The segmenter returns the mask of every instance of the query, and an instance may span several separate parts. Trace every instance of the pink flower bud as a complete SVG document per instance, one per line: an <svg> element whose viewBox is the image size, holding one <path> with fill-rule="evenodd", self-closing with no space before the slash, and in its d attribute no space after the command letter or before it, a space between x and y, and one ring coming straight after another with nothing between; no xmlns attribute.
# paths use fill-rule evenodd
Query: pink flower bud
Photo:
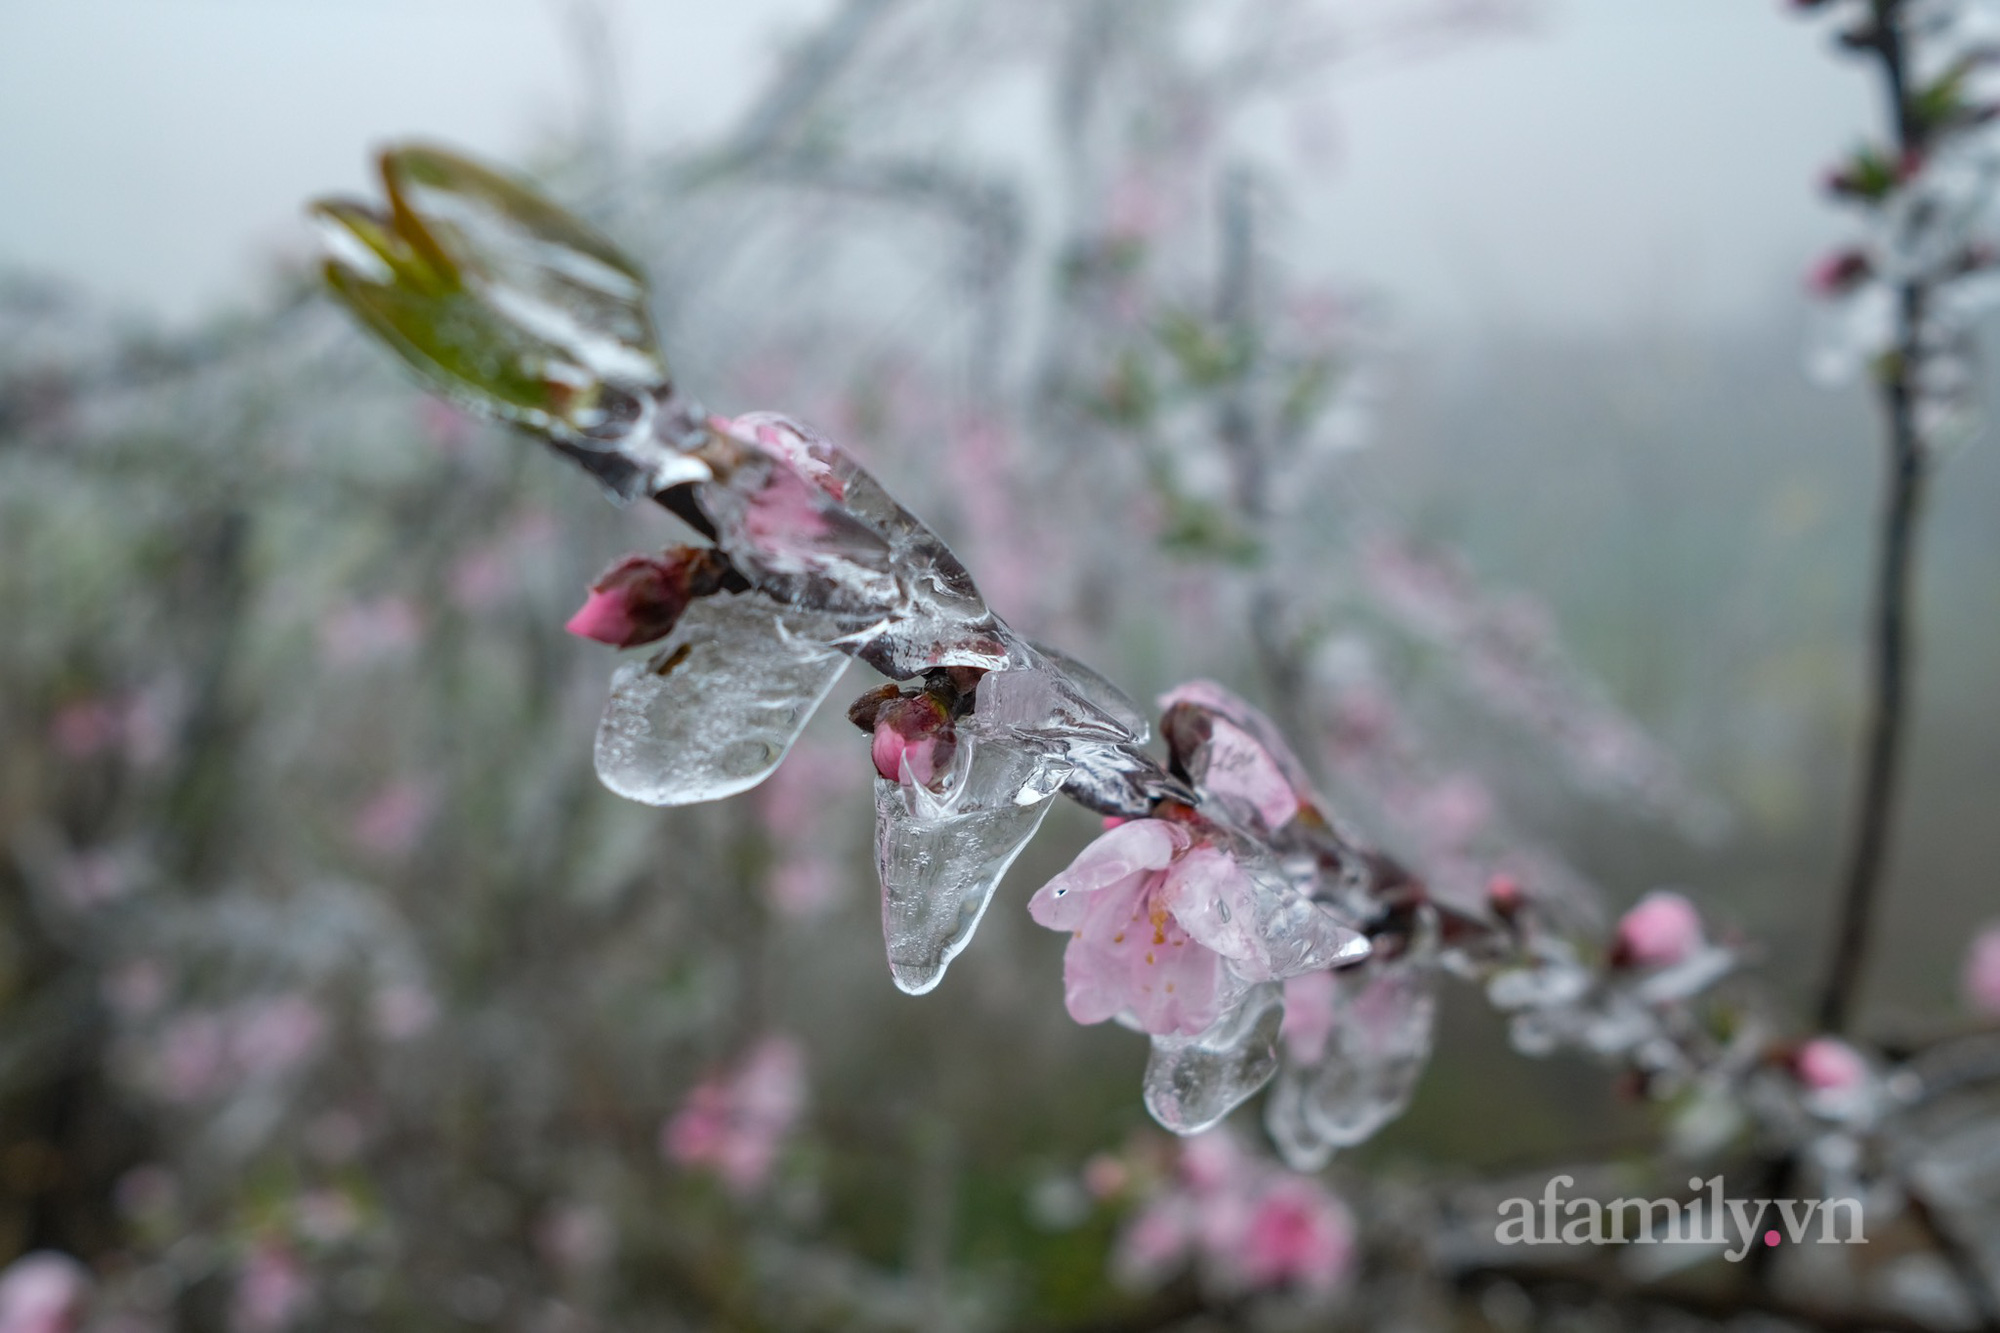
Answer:
<svg viewBox="0 0 2000 1333"><path fill-rule="evenodd" d="M949 766L957 744L952 722L944 705L927 692L885 703L876 715L871 753L877 772L888 781L901 781L903 765L907 764L911 780L920 785L928 785Z"/></svg>
<svg viewBox="0 0 2000 1333"><path fill-rule="evenodd" d="M1988 925L1976 936L1968 952L1964 974L1964 990L1969 1006L1976 1012L1989 1017L2000 1018L2000 921Z"/></svg>
<svg viewBox="0 0 2000 1333"><path fill-rule="evenodd" d="M1510 918L1518 913L1524 902L1524 892L1519 880L1515 876L1503 872L1492 875L1486 887L1487 901L1492 910L1503 918Z"/></svg>
<svg viewBox="0 0 2000 1333"><path fill-rule="evenodd" d="M1618 925L1613 955L1613 964L1652 967L1670 966L1685 961L1703 946L1704 940L1700 918L1696 909L1683 895L1661 889L1648 894L1622 917Z"/></svg>
<svg viewBox="0 0 2000 1333"><path fill-rule="evenodd" d="M1829 254L1816 263L1807 276L1807 287L1813 295L1824 298L1832 298L1848 294L1874 275L1872 264L1865 252L1855 249L1846 249Z"/></svg>
<svg viewBox="0 0 2000 1333"><path fill-rule="evenodd" d="M1823 1092L1844 1092L1860 1086L1868 1075L1866 1063L1855 1049L1842 1041L1828 1037L1819 1037L1805 1043L1794 1056L1793 1065L1798 1078L1810 1089Z"/></svg>
<svg viewBox="0 0 2000 1333"><path fill-rule="evenodd" d="M726 558L710 548L677 547L658 556L630 555L608 568L592 586L585 602L564 627L570 634L622 648L633 647L666 637L692 600L720 591L728 569Z"/></svg>

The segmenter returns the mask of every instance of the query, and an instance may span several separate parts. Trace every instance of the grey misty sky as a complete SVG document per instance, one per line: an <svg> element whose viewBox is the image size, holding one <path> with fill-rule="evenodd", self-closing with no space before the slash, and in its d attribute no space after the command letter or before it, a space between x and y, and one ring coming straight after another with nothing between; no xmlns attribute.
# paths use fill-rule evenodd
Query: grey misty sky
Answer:
<svg viewBox="0 0 2000 1333"><path fill-rule="evenodd" d="M1539 30L1329 84L1323 99L1333 133L1325 185L1299 204L1287 242L1320 265L1381 291L1408 325L1448 334L1514 323L1589 329L1640 320L1735 321L1783 310L1809 257L1842 234L1845 222L1811 186L1826 161L1870 124L1872 90L1862 70L1829 56L1824 34L1786 13L1783 0L1547 0ZM361 189L370 145L420 134L504 158L579 118L587 101L569 0L0 0L0 266L64 277L124 309L177 322L245 296L273 258L305 248L299 202L330 189ZM827 0L603 0L614 35L617 107L629 142L650 148L696 137L721 126L773 66L778 39L825 11Z"/></svg>

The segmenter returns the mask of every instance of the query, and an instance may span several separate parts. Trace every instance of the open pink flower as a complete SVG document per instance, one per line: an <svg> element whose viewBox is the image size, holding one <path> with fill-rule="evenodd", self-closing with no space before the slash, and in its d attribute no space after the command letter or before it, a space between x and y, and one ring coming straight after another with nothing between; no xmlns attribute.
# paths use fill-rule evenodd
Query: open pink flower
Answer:
<svg viewBox="0 0 2000 1333"><path fill-rule="evenodd" d="M1240 948L1235 935L1211 908L1186 912L1205 938L1199 938L1180 917L1202 887L1227 887L1241 872L1227 854L1211 847L1195 847L1186 828L1160 819L1137 819L1105 832L1031 898L1029 913L1041 926L1073 932L1065 957L1065 1005L1076 1022L1090 1024L1128 1013L1146 1033L1194 1035L1206 1029L1219 1014L1228 988L1218 943Z"/></svg>
<svg viewBox="0 0 2000 1333"><path fill-rule="evenodd" d="M1211 827L1144 817L1105 831L1030 899L1029 912L1039 924L1073 934L1065 956L1066 1006L1080 1024L1123 1015L1150 1035L1197 1035L1214 1022L1247 982L1275 980L1356 960L1367 952L1367 941L1267 872L1245 864Z"/></svg>
<svg viewBox="0 0 2000 1333"><path fill-rule="evenodd" d="M2000 921L1986 926L1974 939L1967 955L1964 973L1964 991L1970 1007L1976 1012L1989 1017L2000 1018Z"/></svg>
<svg viewBox="0 0 2000 1333"><path fill-rule="evenodd" d="M1657 890L1646 895L1622 917L1618 924L1613 954L1614 962L1645 967L1665 967L1684 962L1704 945L1704 936L1698 911L1684 895L1666 890Z"/></svg>
<svg viewBox="0 0 2000 1333"><path fill-rule="evenodd" d="M67 1333L77 1328L90 1290L90 1274L78 1260L53 1251L41 1250L22 1255L0 1272L0 1333Z"/></svg>
<svg viewBox="0 0 2000 1333"><path fill-rule="evenodd" d="M806 1089L803 1055L796 1043L784 1036L771 1036L760 1042L737 1068L697 1084L680 1111L664 1126L661 1143L663 1154L678 1164L713 1168L735 1194L748 1195L762 1186L769 1176L779 1150L804 1108Z"/></svg>

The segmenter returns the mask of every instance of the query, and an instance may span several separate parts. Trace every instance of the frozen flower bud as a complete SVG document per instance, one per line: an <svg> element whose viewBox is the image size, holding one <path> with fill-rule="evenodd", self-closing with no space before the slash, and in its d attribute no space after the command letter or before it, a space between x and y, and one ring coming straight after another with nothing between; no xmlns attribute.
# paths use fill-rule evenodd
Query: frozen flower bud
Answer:
<svg viewBox="0 0 2000 1333"><path fill-rule="evenodd" d="M875 713L871 755L877 771L886 780L900 781L906 764L911 781L927 786L949 767L956 745L956 735L948 707L928 691L885 702Z"/></svg>
<svg viewBox="0 0 2000 1333"><path fill-rule="evenodd" d="M1793 1068L1801 1082L1815 1092L1846 1092L1860 1086L1868 1076L1867 1065L1858 1052L1846 1043L1830 1037L1819 1037L1806 1042L1793 1057Z"/></svg>
<svg viewBox="0 0 2000 1333"><path fill-rule="evenodd" d="M1614 965L1664 967L1684 962L1703 946L1704 940L1699 913L1690 901L1676 892L1661 890L1649 893L1622 917L1618 924L1612 959Z"/></svg>
<svg viewBox="0 0 2000 1333"><path fill-rule="evenodd" d="M610 567L592 584L586 601L564 626L569 634L626 649L658 640L670 633L692 600L720 592L731 569L726 558L711 548L675 547L657 556L631 554Z"/></svg>
<svg viewBox="0 0 2000 1333"><path fill-rule="evenodd" d="M1986 926L1975 938L1968 952L1964 973L1964 991L1969 1006L1976 1012L1989 1017L2000 1018L2000 921Z"/></svg>
<svg viewBox="0 0 2000 1333"><path fill-rule="evenodd" d="M1874 147L1865 147L1856 151L1850 158L1828 172L1824 182L1826 189L1834 195L1868 203L1880 202L1902 181L1908 179L1922 159L1908 153L1895 162Z"/></svg>
<svg viewBox="0 0 2000 1333"><path fill-rule="evenodd" d="M1860 286L1873 275L1873 266L1867 255L1858 249L1846 249L1827 255L1814 265L1807 276L1807 287L1812 294L1825 299L1846 295Z"/></svg>

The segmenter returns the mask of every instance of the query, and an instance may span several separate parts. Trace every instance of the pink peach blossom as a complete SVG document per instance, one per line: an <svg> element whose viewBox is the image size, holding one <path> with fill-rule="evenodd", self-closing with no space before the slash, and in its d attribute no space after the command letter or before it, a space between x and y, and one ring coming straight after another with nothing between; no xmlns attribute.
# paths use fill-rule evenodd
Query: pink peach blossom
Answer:
<svg viewBox="0 0 2000 1333"><path fill-rule="evenodd" d="M1030 914L1041 926L1073 932L1065 957L1066 1007L1078 1023L1097 1023L1126 1012L1148 1033L1198 1034L1220 1013L1225 980L1221 955L1191 934L1175 914L1193 840L1182 826L1155 819L1137 819L1104 833L1030 900ZM1207 849L1193 870L1224 880L1233 868L1222 853Z"/></svg>
<svg viewBox="0 0 2000 1333"><path fill-rule="evenodd" d="M742 1196L755 1192L767 1181L785 1137L789 1135L804 1108L806 1088L803 1054L795 1041L779 1035L763 1039L736 1068L696 1085L680 1111L662 1128L662 1154L679 1165L712 1167L732 1191Z"/></svg>
<svg viewBox="0 0 2000 1333"><path fill-rule="evenodd" d="M1704 936L1698 911L1686 897L1673 891L1657 890L1646 895L1619 920L1613 957L1615 961L1644 967L1666 967L1685 961L1704 945Z"/></svg>
<svg viewBox="0 0 2000 1333"><path fill-rule="evenodd" d="M1351 1263L1354 1245L1353 1221L1343 1205L1316 1182L1304 1177L1278 1176L1253 1200L1251 1215L1231 1258L1235 1272L1248 1287L1259 1288L1293 1285L1321 1292L1333 1289L1345 1275Z"/></svg>
<svg viewBox="0 0 2000 1333"><path fill-rule="evenodd" d="M1858 1052L1846 1043L1832 1037L1819 1037L1806 1042L1795 1056L1794 1067L1800 1079L1807 1087L1819 1092L1844 1092L1859 1086L1868 1076L1867 1065Z"/></svg>
<svg viewBox="0 0 2000 1333"><path fill-rule="evenodd" d="M2000 922L1994 922L1982 929L1972 942L1966 958L1963 983L1968 1004L1976 1012L1986 1016L2000 1018Z"/></svg>
<svg viewBox="0 0 2000 1333"><path fill-rule="evenodd" d="M601 573L591 586L586 601L565 625L567 633L624 649L656 641L670 633L693 600L720 591L728 571L727 561L710 548L675 547L656 555L636 554L625 556Z"/></svg>
<svg viewBox="0 0 2000 1333"><path fill-rule="evenodd" d="M948 768L957 743L949 714L938 700L925 692L910 697L893 699L884 704L876 714L870 753L878 774L889 781L902 781L906 767L909 780L919 785L929 785Z"/></svg>

